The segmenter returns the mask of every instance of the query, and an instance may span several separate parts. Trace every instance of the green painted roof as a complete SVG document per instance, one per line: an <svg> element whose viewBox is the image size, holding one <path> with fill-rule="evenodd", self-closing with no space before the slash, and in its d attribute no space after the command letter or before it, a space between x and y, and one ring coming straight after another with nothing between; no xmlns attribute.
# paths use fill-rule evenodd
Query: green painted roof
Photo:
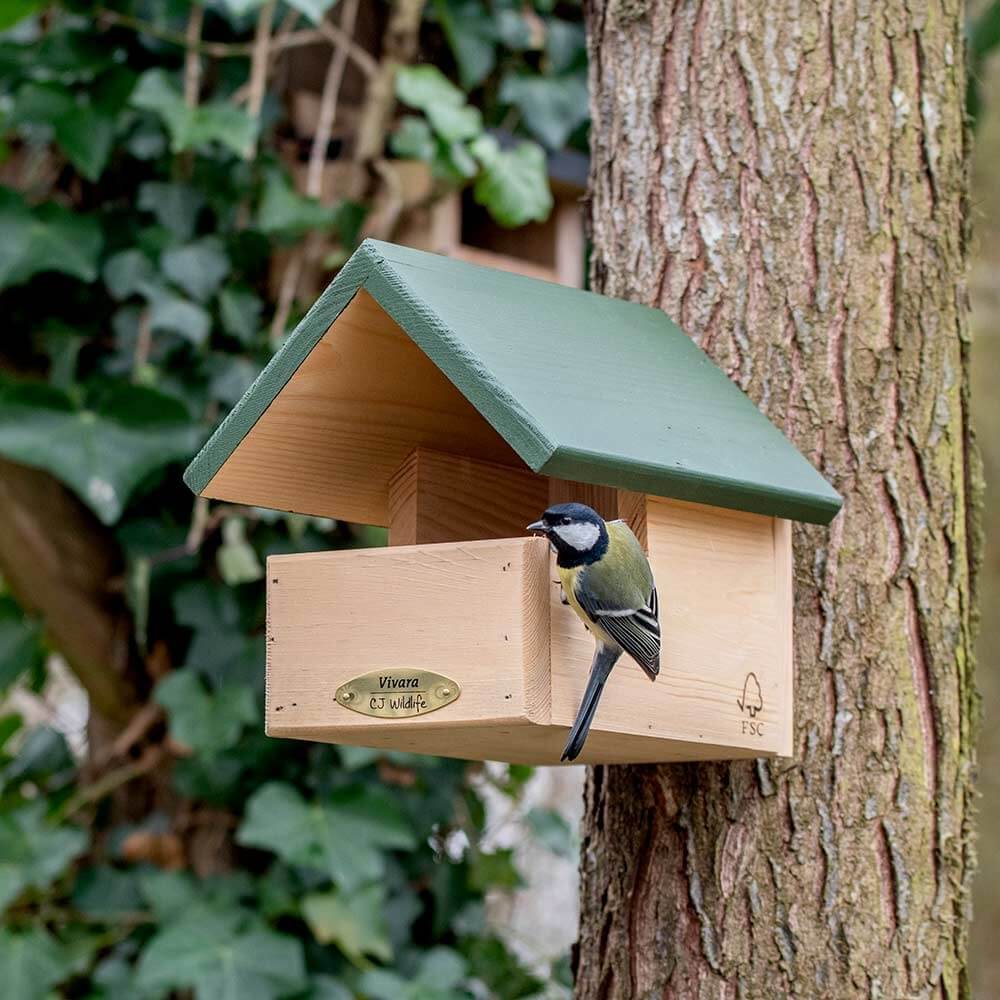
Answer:
<svg viewBox="0 0 1000 1000"><path fill-rule="evenodd" d="M378 241L366 239L192 463L184 478L194 492L201 492L360 287L364 287L444 373L532 469L546 475L811 522L827 523L841 507L841 497L751 401L664 313L654 309Z"/></svg>

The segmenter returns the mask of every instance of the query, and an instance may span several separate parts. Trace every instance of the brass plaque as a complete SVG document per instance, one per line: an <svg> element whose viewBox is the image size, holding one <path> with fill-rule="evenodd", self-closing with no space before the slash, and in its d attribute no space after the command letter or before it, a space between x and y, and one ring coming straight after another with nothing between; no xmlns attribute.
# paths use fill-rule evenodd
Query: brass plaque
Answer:
<svg viewBox="0 0 1000 1000"><path fill-rule="evenodd" d="M421 669L388 668L355 677L341 685L336 691L335 700L342 706L365 715L378 718L409 718L427 714L454 702L460 695L461 689L457 682L441 674Z"/></svg>

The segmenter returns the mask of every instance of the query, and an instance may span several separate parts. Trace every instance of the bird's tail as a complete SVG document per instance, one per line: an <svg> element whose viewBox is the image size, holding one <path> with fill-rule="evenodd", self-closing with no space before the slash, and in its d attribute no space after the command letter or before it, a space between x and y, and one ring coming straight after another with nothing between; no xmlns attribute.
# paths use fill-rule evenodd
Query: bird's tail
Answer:
<svg viewBox="0 0 1000 1000"><path fill-rule="evenodd" d="M621 649L610 648L601 644L596 650L589 678L582 701L561 757L561 761L573 761L578 757L583 748L605 684L611 671L621 654Z"/></svg>

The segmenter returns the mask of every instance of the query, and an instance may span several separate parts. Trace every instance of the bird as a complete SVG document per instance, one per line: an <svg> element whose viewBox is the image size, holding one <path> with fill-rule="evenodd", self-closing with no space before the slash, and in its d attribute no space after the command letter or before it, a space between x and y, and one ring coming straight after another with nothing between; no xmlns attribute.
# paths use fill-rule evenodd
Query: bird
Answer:
<svg viewBox="0 0 1000 1000"><path fill-rule="evenodd" d="M659 673L661 641L657 593L652 571L640 543L623 520L606 521L588 505L573 502L549 506L540 519L527 526L526 531L547 538L553 550L562 587L562 598L577 614L594 637L596 648L586 689L560 761L572 761L580 756L608 676L623 653L627 653L653 681Z"/></svg>

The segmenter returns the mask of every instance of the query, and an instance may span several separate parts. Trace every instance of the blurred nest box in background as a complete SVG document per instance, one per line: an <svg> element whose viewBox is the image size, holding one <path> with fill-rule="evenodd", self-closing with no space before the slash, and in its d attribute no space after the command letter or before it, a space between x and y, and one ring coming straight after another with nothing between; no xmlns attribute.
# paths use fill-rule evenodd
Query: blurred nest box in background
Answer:
<svg viewBox="0 0 1000 1000"><path fill-rule="evenodd" d="M561 604L547 543L523 531L553 501L589 502L606 518L625 517L647 549L659 589L663 643L661 674L654 685L627 659L613 671L580 762L660 761L791 755L793 709L791 520L827 523L839 510L840 497L784 437L669 318L658 310L370 239L360 247L188 469L186 480L198 494L224 500L389 527L389 548L272 557L268 562L267 729L273 735L510 762L556 763L580 701L590 665L593 642L571 610Z"/></svg>

